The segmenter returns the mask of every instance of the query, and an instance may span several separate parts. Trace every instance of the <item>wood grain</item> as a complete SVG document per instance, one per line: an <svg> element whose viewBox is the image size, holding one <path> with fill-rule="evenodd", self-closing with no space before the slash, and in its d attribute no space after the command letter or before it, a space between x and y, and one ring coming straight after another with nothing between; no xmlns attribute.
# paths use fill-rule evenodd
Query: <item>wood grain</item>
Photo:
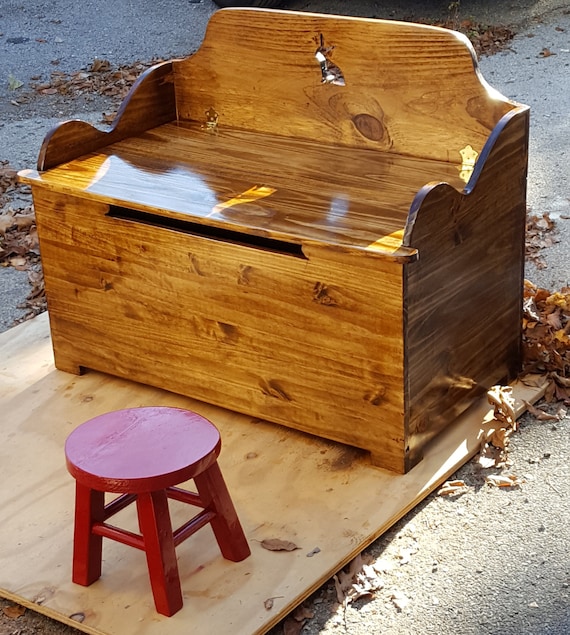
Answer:
<svg viewBox="0 0 570 635"><path fill-rule="evenodd" d="M306 259L283 255L105 216L108 206L45 192L35 196L57 368L78 373L81 366L109 372L300 429L371 450L389 466L402 471L403 398L402 269L397 263L366 259L328 258L331 248L313 246Z"/></svg>
<svg viewBox="0 0 570 635"><path fill-rule="evenodd" d="M149 69L140 76L123 102L109 131L102 131L87 123L77 120L63 122L51 130L45 138L40 151L37 167L40 171L49 169L117 141L175 119L176 117L174 95L174 88L171 62L164 62Z"/></svg>
<svg viewBox="0 0 570 635"><path fill-rule="evenodd" d="M323 143L358 147L453 162L455 153L468 144L480 152L491 130L500 117L512 108L512 102L491 91L478 73L475 55L466 37L442 28L400 22L294 12L271 13L251 10L217 12L210 20L204 42L196 54L174 64L178 119L203 121L205 111L213 108L219 115L219 128L233 127L289 137L309 139ZM331 61L342 70L347 85L322 84L320 68L315 56L322 37Z"/></svg>
<svg viewBox="0 0 570 635"><path fill-rule="evenodd" d="M312 241L360 249L374 245L376 255L413 257L413 249L382 248L381 239L404 229L410 206L417 191L427 182L445 180L460 189L465 185L460 178L461 158L458 152L455 162L448 163L362 149L350 149L256 133L225 130L216 135L207 134L201 124L165 124L105 147L41 174L30 171L21 177L28 183L38 182L53 191L63 191L117 205L199 223L302 244ZM256 186L270 187L274 192L250 203L238 201L227 207L222 206Z"/></svg>
<svg viewBox="0 0 570 635"><path fill-rule="evenodd" d="M3 471L0 505L3 513L0 525L0 595L92 635L191 635L216 634L263 635L445 480L479 448L478 432L490 408L484 399L446 431L428 449L424 460L406 476L372 468L363 456L351 448L245 416L164 391L92 371L79 378L54 370L46 316L40 316L0 335L0 369L10 377L20 376L18 395L0 393L0 453ZM86 589L71 582L74 482L65 469L64 440L77 425L103 413L127 407L166 405L194 410L214 422L222 434L220 464L252 550L252 556L241 563L226 563L219 553L213 534L204 529L178 547L179 565L185 605L175 619L157 616L151 599L144 553L110 541L105 546L105 572L102 581ZM532 403L541 396L541 388L518 385L514 389L518 416L524 409L524 400ZM301 548L289 553L275 553L260 547L261 540L278 537L293 542ZM126 509L120 521L136 530L136 517ZM174 522L186 519L184 506L172 506ZM274 596L274 607L267 611L263 601ZM321 551L312 557L306 557L317 545ZM70 618L83 613L82 623Z"/></svg>
<svg viewBox="0 0 570 635"><path fill-rule="evenodd" d="M84 367L110 372L368 450L375 464L404 473L419 461L426 444L493 383L515 375L519 367L528 126L528 110L493 91L480 76L472 48L462 35L430 26L316 14L238 9L215 12L198 53L151 69L131 91L111 131L105 134L77 121L64 124L49 135L40 152L39 170L20 174L34 194L57 367L77 374Z"/></svg>
<svg viewBox="0 0 570 635"><path fill-rule="evenodd" d="M412 462L418 459L426 442L472 403L474 397L484 392L492 385L516 377L521 367L521 341L524 240L526 215L525 188L528 153L528 108L519 108L505 115L490 138L482 156L482 160L468 187L468 193L462 194L445 184L426 187L417 196L404 241L415 246L420 254L419 260L406 268L406 304L407 378L409 393L409 433Z"/></svg>

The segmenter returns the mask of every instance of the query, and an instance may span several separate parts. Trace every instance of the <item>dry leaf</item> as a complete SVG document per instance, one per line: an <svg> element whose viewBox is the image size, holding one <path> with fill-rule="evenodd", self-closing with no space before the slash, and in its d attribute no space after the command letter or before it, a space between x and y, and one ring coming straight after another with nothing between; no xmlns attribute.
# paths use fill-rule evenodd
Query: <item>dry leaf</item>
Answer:
<svg viewBox="0 0 570 635"><path fill-rule="evenodd" d="M542 387L545 383L545 375L526 375L522 377L521 376L520 380L525 386L534 387Z"/></svg>
<svg viewBox="0 0 570 635"><path fill-rule="evenodd" d="M526 259L531 261L538 269L542 269L546 268L546 263L541 253L543 249L552 245L556 240L553 231L555 227L554 223L546 213L541 216L528 214L526 225L525 250L525 255Z"/></svg>
<svg viewBox="0 0 570 635"><path fill-rule="evenodd" d="M111 125L115 119L117 115L117 112L112 112L110 113L103 113L102 115L101 122L107 125Z"/></svg>
<svg viewBox="0 0 570 635"><path fill-rule="evenodd" d="M393 603L400 612L409 604L410 600L402 592L398 591L394 591L390 597Z"/></svg>
<svg viewBox="0 0 570 635"><path fill-rule="evenodd" d="M105 72L111 70L111 63L107 60L101 60L96 58L93 62L89 70L95 73L101 72Z"/></svg>
<svg viewBox="0 0 570 635"><path fill-rule="evenodd" d="M497 448L504 450L507 449L510 434L513 431L506 428L498 428L494 429L488 440L490 444Z"/></svg>
<svg viewBox="0 0 570 635"><path fill-rule="evenodd" d="M8 86L10 91L14 91L23 86L23 82L22 82L16 78L11 74L9 74L8 79Z"/></svg>
<svg viewBox="0 0 570 635"><path fill-rule="evenodd" d="M545 48L541 49L543 50L539 53L539 57L543 57L544 58L552 56L557 54L551 52L551 50L550 49L545 47Z"/></svg>
<svg viewBox="0 0 570 635"><path fill-rule="evenodd" d="M558 374L558 373L554 372L551 374L555 381L564 387L569 387L570 389L570 377L563 377Z"/></svg>
<svg viewBox="0 0 570 635"><path fill-rule="evenodd" d="M5 236L8 230L15 227L15 223L13 215L9 213L4 214L0 215L0 235Z"/></svg>
<svg viewBox="0 0 570 635"><path fill-rule="evenodd" d="M25 270L27 267L27 263L28 265L26 258L19 256L8 259L11 266L18 270Z"/></svg>
<svg viewBox="0 0 570 635"><path fill-rule="evenodd" d="M26 610L25 607L18 605L12 605L5 607L3 607L2 611L8 618L12 619L16 619L24 614Z"/></svg>
<svg viewBox="0 0 570 635"><path fill-rule="evenodd" d="M292 551L301 548L292 542L279 539L274 538L272 539L265 539L261 541L261 546L266 549L272 551Z"/></svg>
<svg viewBox="0 0 570 635"><path fill-rule="evenodd" d="M518 425L514 408L513 390L511 386L494 386L487 393L488 401L494 408L492 420L480 430L481 448L478 461L483 468L499 467L505 464L507 460L507 454L510 435L517 430Z"/></svg>
<svg viewBox="0 0 570 635"><path fill-rule="evenodd" d="M69 617L74 621L81 623L85 620L85 613L81 612L77 612L70 615Z"/></svg>
<svg viewBox="0 0 570 635"><path fill-rule="evenodd" d="M517 477L513 475L488 475L486 478L486 482L494 486L499 487L512 487L519 486L523 482Z"/></svg>
<svg viewBox="0 0 570 635"><path fill-rule="evenodd" d="M446 496L458 493L465 493L466 483L462 480L454 480L445 482L438 492L438 496Z"/></svg>
<svg viewBox="0 0 570 635"><path fill-rule="evenodd" d="M555 420L559 420L558 416L546 412L534 406L528 402L524 401L524 403L529 413L533 415L536 419L540 421Z"/></svg>
<svg viewBox="0 0 570 635"><path fill-rule="evenodd" d="M562 317L559 310L552 313L546 316L546 323L553 328L558 331L558 330L562 329Z"/></svg>
<svg viewBox="0 0 570 635"><path fill-rule="evenodd" d="M13 217L15 227L19 230L23 231L35 225L35 214L27 214L25 215L18 215Z"/></svg>
<svg viewBox="0 0 570 635"><path fill-rule="evenodd" d="M350 563L348 571L341 571L333 577L338 602L346 607L351 602L362 597L373 595L378 590L384 588L384 582L378 575L378 571L373 565L369 565L363 562L362 556L360 554Z"/></svg>
<svg viewBox="0 0 570 635"><path fill-rule="evenodd" d="M283 624L283 635L299 635L303 629L304 623L298 621L291 617L287 617Z"/></svg>
<svg viewBox="0 0 570 635"><path fill-rule="evenodd" d="M514 403L513 390L511 386L504 386L498 385L491 388L487 393L488 402L494 407L494 418L498 421L505 423L509 426L516 427L516 417L514 409Z"/></svg>
<svg viewBox="0 0 570 635"><path fill-rule="evenodd" d="M478 459L479 464L485 469L493 467L500 467L505 464L506 458L504 452L500 449L488 444L482 449Z"/></svg>
<svg viewBox="0 0 570 635"><path fill-rule="evenodd" d="M353 583L354 577L352 574L341 571L339 573L333 576L337 598L337 601L342 604L344 604L348 596L348 592L351 588Z"/></svg>

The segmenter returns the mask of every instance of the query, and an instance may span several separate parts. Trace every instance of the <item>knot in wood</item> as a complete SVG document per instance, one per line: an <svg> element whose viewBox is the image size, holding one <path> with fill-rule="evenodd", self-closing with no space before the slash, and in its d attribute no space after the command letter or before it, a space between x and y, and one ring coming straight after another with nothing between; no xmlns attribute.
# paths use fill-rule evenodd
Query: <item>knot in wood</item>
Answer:
<svg viewBox="0 0 570 635"><path fill-rule="evenodd" d="M320 282L316 282L313 288L313 301L317 302L317 303L329 306L337 306L338 302L334 298L329 295L329 288L325 284Z"/></svg>

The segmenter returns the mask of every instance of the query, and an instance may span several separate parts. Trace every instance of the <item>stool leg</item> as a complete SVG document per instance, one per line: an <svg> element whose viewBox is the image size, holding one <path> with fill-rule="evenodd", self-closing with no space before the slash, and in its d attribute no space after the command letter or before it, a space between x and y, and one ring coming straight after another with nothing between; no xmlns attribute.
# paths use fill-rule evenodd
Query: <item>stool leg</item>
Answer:
<svg viewBox="0 0 570 635"><path fill-rule="evenodd" d="M73 582L84 586L88 586L100 578L102 565L102 536L94 535L91 530L93 523L104 521L104 493L89 488L76 481L76 498L73 557L72 578Z"/></svg>
<svg viewBox="0 0 570 635"><path fill-rule="evenodd" d="M157 612L166 616L170 616L177 612L183 605L175 548L166 492L163 490L155 492L139 494L137 498L137 504L139 524L144 540L150 580Z"/></svg>
<svg viewBox="0 0 570 635"><path fill-rule="evenodd" d="M251 552L221 472L217 462L193 479L204 507L213 510L217 515L211 520L211 525L223 556L227 559L236 562L240 561L248 557Z"/></svg>

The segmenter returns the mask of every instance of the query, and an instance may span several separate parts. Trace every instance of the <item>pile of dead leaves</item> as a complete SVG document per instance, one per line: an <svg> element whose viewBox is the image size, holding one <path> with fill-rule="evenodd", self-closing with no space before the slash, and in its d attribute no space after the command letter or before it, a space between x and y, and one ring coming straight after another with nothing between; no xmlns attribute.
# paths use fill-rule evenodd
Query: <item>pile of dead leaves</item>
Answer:
<svg viewBox="0 0 570 635"><path fill-rule="evenodd" d="M525 401L526 410L539 421L557 421L564 417L570 404L570 286L554 293L525 280L524 286L523 327L523 383L539 386L546 381L545 402L544 407L536 407ZM487 392L488 399L494 410L493 417L481 428L481 448L478 461L483 468L497 467L502 468L508 465L509 440L518 427L511 386L495 386ZM488 475L487 482L498 487L512 487L520 484L520 480L513 475ZM445 494L461 493L461 488L449 488L439 492ZM549 412L552 402L558 402L558 412Z"/></svg>
<svg viewBox="0 0 570 635"><path fill-rule="evenodd" d="M507 48L510 42L515 37L515 32L508 27L500 25L493 25L493 26L477 24L470 20L465 20L460 23L458 30L466 35L470 40L473 45L478 56L485 55L491 55Z"/></svg>
<svg viewBox="0 0 570 635"><path fill-rule="evenodd" d="M18 186L17 181L17 171L9 166L7 161L0 161L0 209L9 202L9 194L14 192Z"/></svg>
<svg viewBox="0 0 570 635"><path fill-rule="evenodd" d="M509 44L515 35L515 32L507 26L499 25L484 25L467 19L459 21L455 18L450 18L445 20L429 23L433 25L461 32L469 38L478 56L487 55L491 55L507 48Z"/></svg>
<svg viewBox="0 0 570 635"><path fill-rule="evenodd" d="M547 401L563 401L570 406L570 287L563 287L560 291L552 292L536 286L529 281L525 281L524 291L523 342L523 369L525 373L543 373L548 375L550 382L545 397Z"/></svg>
<svg viewBox="0 0 570 635"><path fill-rule="evenodd" d="M115 107L118 107L140 75L147 69L164 60L156 58L149 61L138 61L134 63L115 67L107 60L95 59L87 70L78 71L71 74L56 70L52 72L49 81L32 83L30 88L40 95L58 95L75 98L83 94L95 95L95 94L111 98ZM114 117L115 112L103 116L104 123L110 123Z"/></svg>
<svg viewBox="0 0 570 635"><path fill-rule="evenodd" d="M84 93L104 95L115 98L119 100L123 99L136 80L143 71L162 60L153 60L149 62L136 62L130 65L123 65L114 68L108 60L95 59L88 69L69 74L61 71L53 71L49 81L41 83L32 83L31 88L41 95L50 95L59 94L73 97Z"/></svg>
<svg viewBox="0 0 570 635"><path fill-rule="evenodd" d="M540 215L531 214L527 214L525 245L525 253L526 259L534 264L537 269L543 269L547 266L542 254L543 249L553 246L558 240L554 234L555 224L547 213Z"/></svg>
<svg viewBox="0 0 570 635"><path fill-rule="evenodd" d="M538 386L546 382L544 407L536 407L525 401L526 410L539 421L557 421L564 417L570 404L570 287L565 287L556 292L551 292L525 280L524 287L523 324L523 382ZM481 428L481 448L478 461L483 468L507 467L510 438L518 428L514 407L514 401L511 386L495 386L487 392L489 402L494 408L493 418ZM521 483L515 476L499 474L487 477L489 484L500 487L512 487ZM462 489L458 486L440 490L441 495L461 493ZM554 402L559 405L556 413L550 405Z"/></svg>
<svg viewBox="0 0 570 635"><path fill-rule="evenodd" d="M496 467L503 467L507 464L508 448L511 435L517 430L518 426L515 411L515 404L512 387L499 385L491 388L487 393L488 402L493 406L493 418L482 427L481 434L481 448L478 461L483 468Z"/></svg>
<svg viewBox="0 0 570 635"><path fill-rule="evenodd" d="M27 311L24 319L28 319L46 310L46 302L42 267L40 257L39 244L34 212L29 191L24 187L18 184L16 171L5 162L0 161L0 266L6 267L10 266L18 270L27 271L29 281L31 286L31 290L24 304L20 307ZM15 199L19 201L15 204Z"/></svg>

